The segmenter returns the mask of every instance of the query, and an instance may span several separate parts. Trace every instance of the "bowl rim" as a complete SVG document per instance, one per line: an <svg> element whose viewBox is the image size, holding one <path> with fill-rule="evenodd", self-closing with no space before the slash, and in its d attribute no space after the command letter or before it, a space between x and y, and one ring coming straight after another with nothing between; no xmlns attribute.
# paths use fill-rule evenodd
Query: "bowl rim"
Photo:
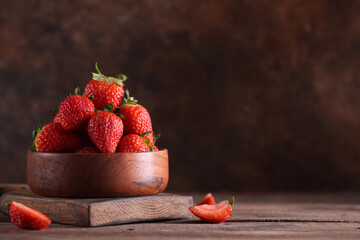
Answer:
<svg viewBox="0 0 360 240"><path fill-rule="evenodd" d="M29 149L27 151L28 154L32 154L47 155L51 155L55 154L60 155L90 155L88 154L95 155L120 155L127 154L131 155L138 154L152 154L162 152L167 152L169 151L165 148L159 148L159 150L158 151L140 152L124 152L106 153L79 153L75 152L67 153L49 152L36 152Z"/></svg>

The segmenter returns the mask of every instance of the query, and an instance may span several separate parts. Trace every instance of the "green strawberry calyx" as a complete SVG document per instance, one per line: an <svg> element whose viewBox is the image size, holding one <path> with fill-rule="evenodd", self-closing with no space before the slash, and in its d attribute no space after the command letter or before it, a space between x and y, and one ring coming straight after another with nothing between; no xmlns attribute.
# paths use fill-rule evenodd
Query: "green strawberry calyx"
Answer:
<svg viewBox="0 0 360 240"><path fill-rule="evenodd" d="M35 127L33 131L32 132L32 136L34 140L33 139L32 146L32 151L34 152L38 151L36 149L36 138L39 133L40 133L44 126L43 120L42 122L40 119L40 127L36 126Z"/></svg>
<svg viewBox="0 0 360 240"><path fill-rule="evenodd" d="M113 103L110 103L106 105L103 110L94 109L95 113L104 112L109 112L114 114L122 119L124 119L124 116L123 115L119 113L115 113L113 112L114 108L114 107Z"/></svg>
<svg viewBox="0 0 360 240"><path fill-rule="evenodd" d="M76 87L74 91L74 94L70 93L70 95L69 93L67 97L69 97L75 95L79 95L85 97L87 97L85 90L82 94L81 91L82 90L78 87ZM92 100L94 100L90 98L90 97L88 98Z"/></svg>
<svg viewBox="0 0 360 240"><path fill-rule="evenodd" d="M126 95L126 99L125 97L122 101L122 104L120 108L126 105L137 105L138 101L133 97L130 96L129 91L127 88L125 91Z"/></svg>
<svg viewBox="0 0 360 240"><path fill-rule="evenodd" d="M105 109L99 110L95 108L94 109L95 113L104 112L113 112L111 111L115 108L114 107L113 103L111 103L107 104L104 108Z"/></svg>
<svg viewBox="0 0 360 240"><path fill-rule="evenodd" d="M147 146L149 147L150 151L154 151L154 149L150 144L150 140L149 139L145 139L144 141Z"/></svg>
<svg viewBox="0 0 360 240"><path fill-rule="evenodd" d="M148 131L143 133L139 136L142 138L143 138L148 134L153 133L153 131Z"/></svg>
<svg viewBox="0 0 360 240"><path fill-rule="evenodd" d="M231 205L232 208L234 206L234 202L235 202L234 196L233 195L230 203L228 200L225 200L226 203Z"/></svg>
<svg viewBox="0 0 360 240"><path fill-rule="evenodd" d="M149 147L150 151L154 151L154 149L152 145L150 145L150 139L144 139L145 144ZM142 138L143 138L148 134L153 133L153 131L148 131L146 132L145 132L140 135L138 135Z"/></svg>
<svg viewBox="0 0 360 240"><path fill-rule="evenodd" d="M81 90L78 86L76 89L75 87L74 93L75 91L75 95L79 95L85 97L87 97L87 95L85 91L82 93L81 94ZM93 100L93 95L91 99L91 97L88 98L91 100Z"/></svg>
<svg viewBox="0 0 360 240"><path fill-rule="evenodd" d="M106 105L103 110L105 112L111 112L114 108L114 107L113 103L110 103Z"/></svg>
<svg viewBox="0 0 360 240"><path fill-rule="evenodd" d="M126 84L122 83L128 79L124 74L119 74L115 77L108 77L101 73L97 65L97 63L95 63L95 67L97 71L97 73L92 73L92 79L96 81L101 81L105 80L107 84L108 83L115 82L117 84L121 86L123 86Z"/></svg>
<svg viewBox="0 0 360 240"><path fill-rule="evenodd" d="M235 201L235 199L233 195L231 202L230 203L232 206L233 208Z"/></svg>
<svg viewBox="0 0 360 240"><path fill-rule="evenodd" d="M54 117L58 114L59 110L59 108L55 108L57 109L52 109L54 110L50 111L50 115Z"/></svg>
<svg viewBox="0 0 360 240"><path fill-rule="evenodd" d="M81 93L81 91L79 87L75 88L75 95L79 95L83 97L86 97L89 98L92 102L94 100L94 96L91 96L87 97L86 91L85 93L85 91Z"/></svg>

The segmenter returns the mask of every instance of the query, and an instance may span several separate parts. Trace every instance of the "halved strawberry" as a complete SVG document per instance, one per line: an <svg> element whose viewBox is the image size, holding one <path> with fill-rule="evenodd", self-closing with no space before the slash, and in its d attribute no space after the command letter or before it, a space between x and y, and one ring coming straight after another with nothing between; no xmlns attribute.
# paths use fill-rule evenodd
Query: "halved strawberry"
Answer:
<svg viewBox="0 0 360 240"><path fill-rule="evenodd" d="M201 219L207 222L216 223L220 223L226 221L232 213L232 210L234 202L234 198L232 198L232 202L230 203L226 200L221 202L214 205L204 204L190 207L189 210L195 215Z"/></svg>
<svg viewBox="0 0 360 240"><path fill-rule="evenodd" d="M212 194L210 193L208 193L197 205L207 204L212 205L216 204L216 202Z"/></svg>
<svg viewBox="0 0 360 240"><path fill-rule="evenodd" d="M45 215L38 211L34 209L17 202L13 202L10 204L10 208L9 212L10 218L13 224L18 227L24 229L31 229L38 230L43 229L47 227L51 224L51 220Z"/></svg>

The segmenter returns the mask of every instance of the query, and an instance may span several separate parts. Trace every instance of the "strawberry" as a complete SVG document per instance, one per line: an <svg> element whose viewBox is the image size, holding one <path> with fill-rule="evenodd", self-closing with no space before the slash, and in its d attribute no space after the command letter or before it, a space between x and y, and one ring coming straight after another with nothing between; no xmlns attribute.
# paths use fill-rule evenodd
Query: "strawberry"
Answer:
<svg viewBox="0 0 360 240"><path fill-rule="evenodd" d="M68 97L64 100L60 104L58 112L54 118L54 122L60 123L65 130L75 130L86 125L91 116L95 113L95 107L92 101L88 98L84 96L80 96L80 90L78 87L75 91L76 94Z"/></svg>
<svg viewBox="0 0 360 240"><path fill-rule="evenodd" d="M44 152L72 152L80 146L80 138L76 133L69 131L64 130L61 124L56 122L48 124L44 127L41 121L41 128L36 128L33 132L34 141L33 144L33 151Z"/></svg>
<svg viewBox="0 0 360 240"><path fill-rule="evenodd" d="M88 146L86 147L84 147L80 149L77 151L75 152L80 153L100 153L100 152L96 147Z"/></svg>
<svg viewBox="0 0 360 240"><path fill-rule="evenodd" d="M151 151L151 149L148 144L149 144L149 140L144 139L144 135L140 135L140 136L136 134L130 134L123 137L120 142L117 149L117 152L147 152ZM148 135L150 133L149 131Z"/></svg>
<svg viewBox="0 0 360 240"><path fill-rule="evenodd" d="M93 73L93 77L91 81L87 85L85 89L87 96L93 98L94 106L95 104L96 109L100 110L104 109L106 105L112 103L114 107L114 110L122 104L122 98L124 94L124 88L123 90L124 83L127 79L126 75L120 74L116 77L108 77L102 74L98 67L95 63L95 67L98 73Z"/></svg>
<svg viewBox="0 0 360 240"><path fill-rule="evenodd" d="M150 146L154 149L151 151L159 151L158 147L154 145Z"/></svg>
<svg viewBox="0 0 360 240"><path fill-rule="evenodd" d="M89 121L88 126L88 134L90 138L95 145L101 152L106 153L114 153L121 138L123 133L123 124L121 118L113 113L105 111L97 113L93 115Z"/></svg>
<svg viewBox="0 0 360 240"><path fill-rule="evenodd" d="M212 205L216 204L215 200L212 194L210 193L209 193L196 205L200 205L207 204Z"/></svg>
<svg viewBox="0 0 360 240"><path fill-rule="evenodd" d="M232 198L232 203L229 203L227 200L213 205L206 204L194 206L190 207L189 210L195 215L201 219L207 222L216 223L220 223L226 221L232 213L232 210L234 202L234 198Z"/></svg>
<svg viewBox="0 0 360 240"><path fill-rule="evenodd" d="M8 204L10 207L9 213L11 221L16 226L23 229L29 229L38 230L43 229L47 227L51 224L51 221L47 216L36 210L17 202L13 202L10 204Z"/></svg>
<svg viewBox="0 0 360 240"><path fill-rule="evenodd" d="M129 96L129 92L130 91L126 90L127 98L123 100L123 103L119 109L118 113L122 115L122 119L124 124L124 134L135 134L140 135L146 132L152 131L152 124L150 116L147 110L142 106L138 104L134 98ZM145 139L150 139L150 145L153 145L153 133L145 135Z"/></svg>

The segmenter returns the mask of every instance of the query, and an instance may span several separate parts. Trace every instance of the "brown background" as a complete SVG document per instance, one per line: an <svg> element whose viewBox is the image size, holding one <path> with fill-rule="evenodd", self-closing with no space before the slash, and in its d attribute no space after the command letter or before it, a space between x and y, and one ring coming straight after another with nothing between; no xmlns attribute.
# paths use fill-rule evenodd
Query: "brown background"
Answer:
<svg viewBox="0 0 360 240"><path fill-rule="evenodd" d="M219 190L242 191L343 191L360 189L360 14L360 1L294 1L207 1L103 1L97 0L63 1L7 0L1 2L0 17L0 133L0 182L25 182L26 151L30 144L32 127L41 119L50 122L49 111L57 107L61 100L77 86L84 88L97 60L103 72L112 75L122 72L130 77L127 86L133 94L150 112L155 130L163 134L158 144L170 151L171 177L168 190L188 191L192 190L213 191Z"/></svg>

